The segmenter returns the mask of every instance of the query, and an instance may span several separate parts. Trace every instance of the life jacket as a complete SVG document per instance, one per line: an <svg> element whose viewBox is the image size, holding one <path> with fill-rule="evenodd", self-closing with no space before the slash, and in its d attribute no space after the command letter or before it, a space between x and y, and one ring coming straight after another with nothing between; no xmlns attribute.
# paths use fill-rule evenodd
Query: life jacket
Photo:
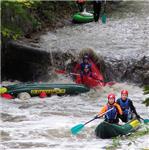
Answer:
<svg viewBox="0 0 149 150"><path fill-rule="evenodd" d="M118 115L117 110L115 106L110 107L107 103L107 111L111 109L112 107L113 109L112 110L106 113L105 117L105 121L110 122L114 122L115 119L116 121L117 117L117 113Z"/></svg>
<svg viewBox="0 0 149 150"><path fill-rule="evenodd" d="M124 115L129 115L130 113L129 99L126 99L124 102L120 97L120 105Z"/></svg>
<svg viewBox="0 0 149 150"><path fill-rule="evenodd" d="M82 75L86 75L91 77L92 75L91 64L82 63L80 64L81 68L81 73ZM88 68L90 70L87 72L85 72L85 68Z"/></svg>
<svg viewBox="0 0 149 150"><path fill-rule="evenodd" d="M80 64L81 68L81 72L84 74L86 74L85 69L86 67L89 68L89 72L91 72L91 64L82 63Z"/></svg>

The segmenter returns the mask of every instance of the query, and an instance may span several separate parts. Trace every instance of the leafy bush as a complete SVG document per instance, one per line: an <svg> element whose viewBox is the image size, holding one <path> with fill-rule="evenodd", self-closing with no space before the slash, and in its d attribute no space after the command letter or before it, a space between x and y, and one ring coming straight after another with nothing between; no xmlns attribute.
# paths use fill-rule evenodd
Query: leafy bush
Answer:
<svg viewBox="0 0 149 150"><path fill-rule="evenodd" d="M16 39L17 38L21 36L24 31L22 30L25 30L24 26L29 26L27 25L34 27L32 28L36 28L39 24L37 20L30 14L31 10L38 6L41 2L40 1L26 0L20 0L8 1L2 0L1 5L1 14L2 12L1 19L2 17L1 26L1 33L3 37Z"/></svg>

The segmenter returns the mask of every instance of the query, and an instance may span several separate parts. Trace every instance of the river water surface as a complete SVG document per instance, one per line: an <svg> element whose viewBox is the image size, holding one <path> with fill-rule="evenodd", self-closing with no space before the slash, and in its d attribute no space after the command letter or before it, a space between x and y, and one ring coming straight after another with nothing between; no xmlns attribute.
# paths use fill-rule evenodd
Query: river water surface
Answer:
<svg viewBox="0 0 149 150"><path fill-rule="evenodd" d="M1 99L1 122L0 126L1 136L1 149L12 150L16 149L33 150L101 150L108 149L108 146L115 144L112 139L105 140L96 138L94 133L95 127L104 119L99 119L92 122L85 126L84 130L74 137L70 132L71 127L77 124L86 122L94 117L99 111L103 105L107 103L107 94L110 92L114 92L118 98L120 95L120 91L124 88L129 91L129 96L132 100L139 114L144 118L149 118L149 109L141 102L147 97L143 95L143 89L135 85L127 83L118 83L111 87L105 87L101 89L94 89L87 93L75 96L61 96L63 97L54 96L43 99L36 97L23 101L18 99L8 100ZM41 37L41 46L45 48L49 51L53 50L68 51L72 50L79 52L82 48L89 47L93 48L98 53L102 53L103 56L115 57L119 58L123 57L127 59L144 55L149 55L149 43L148 45L149 37L148 35L149 31L149 8L148 10L149 2L129 2L125 7L121 7L117 12L115 11L108 19L106 24L96 23L93 22L88 24L79 25L75 25L56 30L56 32L49 32ZM149 135L144 135L144 136L133 138L125 137L119 138L119 146L117 143L114 149L123 149L127 150L149 148ZM61 82L69 83L73 81L59 75L56 81L48 81L51 82ZM145 130L145 125L139 130ZM2 83L6 84L6 82Z"/></svg>

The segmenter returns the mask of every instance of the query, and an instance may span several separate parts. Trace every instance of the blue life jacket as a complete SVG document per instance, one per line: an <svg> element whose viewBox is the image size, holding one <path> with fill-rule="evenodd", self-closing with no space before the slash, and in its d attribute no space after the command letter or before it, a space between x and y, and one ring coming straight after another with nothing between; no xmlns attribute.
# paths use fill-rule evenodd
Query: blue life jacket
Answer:
<svg viewBox="0 0 149 150"><path fill-rule="evenodd" d="M105 117L106 121L116 120L117 116L117 110L115 106L111 107L108 105L107 104L107 109L108 107L107 111L111 109L112 107L113 109L112 110L106 113Z"/></svg>
<svg viewBox="0 0 149 150"><path fill-rule="evenodd" d="M128 115L130 112L129 99L126 99L124 102L120 97L120 105L122 109L124 115Z"/></svg>
<svg viewBox="0 0 149 150"><path fill-rule="evenodd" d="M83 75L87 73L83 70L87 67L88 69L89 67L89 72L91 72L91 64L82 63L80 64L81 68L81 72Z"/></svg>

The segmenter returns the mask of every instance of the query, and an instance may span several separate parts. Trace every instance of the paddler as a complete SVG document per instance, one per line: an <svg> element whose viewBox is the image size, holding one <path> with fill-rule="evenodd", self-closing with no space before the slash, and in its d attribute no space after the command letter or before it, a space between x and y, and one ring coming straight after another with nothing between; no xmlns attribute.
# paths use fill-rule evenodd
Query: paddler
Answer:
<svg viewBox="0 0 149 150"><path fill-rule="evenodd" d="M93 3L94 16L94 20L96 23L99 19L101 11L102 4L102 0L94 0Z"/></svg>
<svg viewBox="0 0 149 150"><path fill-rule="evenodd" d="M105 115L104 113L105 117L105 121L109 123L111 123L118 124L119 120L119 116L123 114L121 107L115 102L115 94L110 93L107 98L108 98L108 103L104 106L103 107L97 116L94 117L97 118L101 117L103 113L107 112Z"/></svg>
<svg viewBox="0 0 149 150"><path fill-rule="evenodd" d="M132 119L133 119L134 114L135 114L136 118L140 119L140 117L136 111L136 109L133 104L132 99L131 101L128 97L128 91L126 90L122 90L121 93L121 98L117 99L117 102L120 106L123 112L123 114L124 115L120 116L120 118L123 122L127 122Z"/></svg>
<svg viewBox="0 0 149 150"><path fill-rule="evenodd" d="M89 61L89 56L88 55L84 55L83 58L83 59L82 63L76 65L76 67L74 69L74 73L78 73L76 72L80 71L80 74L82 82L83 82L84 75L86 77L91 77L96 78L96 73L93 73L92 70L92 66L90 62Z"/></svg>
<svg viewBox="0 0 149 150"><path fill-rule="evenodd" d="M76 65L76 66L73 71L76 73L79 71L81 71L81 73L85 73L85 67L89 69L90 72L92 72L92 68L91 70L92 66L89 61L89 56L88 55L84 55L83 58L83 59L82 63Z"/></svg>
<svg viewBox="0 0 149 150"><path fill-rule="evenodd" d="M78 6L80 12L83 12L84 10L85 0L76 0L76 2Z"/></svg>

